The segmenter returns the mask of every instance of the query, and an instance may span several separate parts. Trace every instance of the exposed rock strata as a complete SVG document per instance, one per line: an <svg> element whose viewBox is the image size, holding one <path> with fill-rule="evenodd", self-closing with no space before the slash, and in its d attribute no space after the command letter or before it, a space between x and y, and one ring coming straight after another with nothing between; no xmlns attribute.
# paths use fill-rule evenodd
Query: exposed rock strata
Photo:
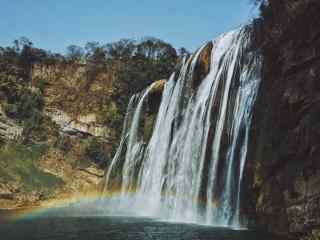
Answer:
<svg viewBox="0 0 320 240"><path fill-rule="evenodd" d="M73 118L68 114L63 111L56 109L51 108L45 110L45 114L54 122L59 126L61 132L73 135L78 134L88 135L101 138L107 140L110 136L108 128L104 126L97 123L95 114L84 115L80 115L76 118Z"/></svg>

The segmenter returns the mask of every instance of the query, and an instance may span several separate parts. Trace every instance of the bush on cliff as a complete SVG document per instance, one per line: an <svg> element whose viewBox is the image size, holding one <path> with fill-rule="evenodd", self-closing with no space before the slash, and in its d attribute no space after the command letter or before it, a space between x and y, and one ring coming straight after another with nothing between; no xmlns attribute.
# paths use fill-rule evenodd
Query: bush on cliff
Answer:
<svg viewBox="0 0 320 240"><path fill-rule="evenodd" d="M24 126L24 131L23 136L27 137L34 131L39 130L41 123L42 119L42 115L43 101L41 92L31 89L27 87L22 87L20 86L16 88L11 88L12 91L14 91L13 95L8 96L9 101L4 105L4 109L6 113L9 117L13 118L22 122Z"/></svg>
<svg viewBox="0 0 320 240"><path fill-rule="evenodd" d="M103 167L107 166L108 162L108 158L104 148L104 144L103 143L98 141L96 138L91 138L93 139L90 139L86 148L85 155L96 164L101 167Z"/></svg>
<svg viewBox="0 0 320 240"><path fill-rule="evenodd" d="M103 118L103 120L104 124L112 128L121 128L122 124L122 118L117 107L116 103L109 98L108 99L107 97L106 102L103 108L103 114L102 112Z"/></svg>

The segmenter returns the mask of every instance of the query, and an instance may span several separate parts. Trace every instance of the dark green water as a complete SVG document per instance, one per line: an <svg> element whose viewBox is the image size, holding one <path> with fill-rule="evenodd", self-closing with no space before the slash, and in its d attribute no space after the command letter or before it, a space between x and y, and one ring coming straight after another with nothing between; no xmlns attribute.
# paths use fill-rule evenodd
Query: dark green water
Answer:
<svg viewBox="0 0 320 240"><path fill-rule="evenodd" d="M122 217L52 217L48 218L36 218L23 220L12 222L0 222L0 240L7 240L67 240L71 239L78 240L125 240L129 239L154 240L232 240L272 240L276 238L254 231L239 231L228 229L194 225L170 223L155 221L148 219L142 219Z"/></svg>

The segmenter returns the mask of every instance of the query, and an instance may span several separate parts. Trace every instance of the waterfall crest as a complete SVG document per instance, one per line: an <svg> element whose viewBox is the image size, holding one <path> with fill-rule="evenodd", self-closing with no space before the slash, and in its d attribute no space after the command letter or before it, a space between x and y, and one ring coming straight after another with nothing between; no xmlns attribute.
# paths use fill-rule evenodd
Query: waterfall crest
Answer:
<svg viewBox="0 0 320 240"><path fill-rule="evenodd" d="M252 32L249 26L224 34L208 44L212 45L210 56L209 71L199 84L194 83L195 76L200 56L207 44L201 48L194 54L188 58L184 59L179 72L174 73L166 83L162 94L162 98L150 140L146 143L139 135L139 126L144 104L147 100L153 85L141 93L132 97L129 104L119 148L106 174L105 192L111 188L111 180L117 174L119 178L121 192L117 208L138 215L157 217L169 220L229 226L241 226L240 215L241 185L244 172L251 119L251 112L259 86L262 59L258 52L252 50L251 45Z"/></svg>

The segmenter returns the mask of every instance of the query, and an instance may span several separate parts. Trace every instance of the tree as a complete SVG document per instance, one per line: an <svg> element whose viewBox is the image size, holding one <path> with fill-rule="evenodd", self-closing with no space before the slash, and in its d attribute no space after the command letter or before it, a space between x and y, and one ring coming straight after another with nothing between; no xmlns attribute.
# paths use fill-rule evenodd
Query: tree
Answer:
<svg viewBox="0 0 320 240"><path fill-rule="evenodd" d="M179 58L183 58L184 57L190 55L190 53L186 48L182 47L183 48L179 48L178 52L179 56Z"/></svg>
<svg viewBox="0 0 320 240"><path fill-rule="evenodd" d="M84 52L83 48L76 45L71 45L67 47L66 54L67 59L72 62L77 62L81 61L81 60L84 56Z"/></svg>
<svg viewBox="0 0 320 240"><path fill-rule="evenodd" d="M86 58L89 59L95 54L96 50L100 47L100 43L95 41L91 41L93 42L87 42L85 46L86 54Z"/></svg>
<svg viewBox="0 0 320 240"><path fill-rule="evenodd" d="M177 51L170 44L158 39L148 37L139 42L127 40L122 40L113 44L108 46L108 52L112 58L120 60L121 64L119 64L120 67L117 73L118 78L114 85L114 90L112 96L112 98L117 104L119 112L124 115L129 99L129 97L145 88L153 82L160 79L167 79L173 71L178 59Z"/></svg>
<svg viewBox="0 0 320 240"><path fill-rule="evenodd" d="M32 45L24 45L24 46L20 54L20 67L24 69L26 75L26 79L27 81L31 81L32 77L32 69L33 65L45 59L47 55L45 50L36 48L33 48Z"/></svg>
<svg viewBox="0 0 320 240"><path fill-rule="evenodd" d="M90 84L96 77L99 73L105 70L106 62L106 51L103 46L101 46L99 42L88 42L85 47L86 51L87 71L87 84Z"/></svg>
<svg viewBox="0 0 320 240"><path fill-rule="evenodd" d="M16 52L18 52L22 51L23 48L27 46L31 48L33 45L32 41L31 41L26 37L23 36L21 37L20 38L13 41L14 46L14 50L15 48Z"/></svg>
<svg viewBox="0 0 320 240"><path fill-rule="evenodd" d="M258 6L259 5L266 5L268 2L268 0L250 0L254 3L253 4Z"/></svg>
<svg viewBox="0 0 320 240"><path fill-rule="evenodd" d="M131 39L122 39L118 41L113 43L107 44L104 47L106 50L107 57L117 59L124 59L122 60L128 59L133 57L136 52L136 41L135 41Z"/></svg>

